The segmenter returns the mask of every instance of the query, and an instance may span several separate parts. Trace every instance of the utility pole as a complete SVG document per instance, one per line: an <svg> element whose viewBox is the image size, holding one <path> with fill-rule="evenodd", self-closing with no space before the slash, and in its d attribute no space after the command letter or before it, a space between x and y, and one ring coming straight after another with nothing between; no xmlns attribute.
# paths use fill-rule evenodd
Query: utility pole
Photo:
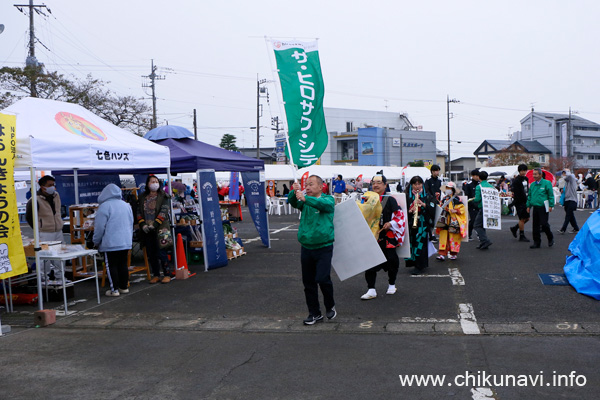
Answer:
<svg viewBox="0 0 600 400"><path fill-rule="evenodd" d="M36 81L38 70L38 68L43 67L43 64L39 64L35 56L35 43L34 18L34 12L42 13L36 8L46 8L50 14L51 12L46 5L34 5L33 0L29 0L29 4L13 4L19 11L23 13L23 8L25 7L29 8L29 48L28 55L26 59L26 67L32 68L34 71L32 74L30 84L30 97L37 97Z"/></svg>
<svg viewBox="0 0 600 400"><path fill-rule="evenodd" d="M571 108L572 107L569 107L569 113L567 127L567 157L571 157L573 154L573 149L572 138L571 125L572 127L571 120L572 115Z"/></svg>
<svg viewBox="0 0 600 400"><path fill-rule="evenodd" d="M447 136L448 143L447 147L448 151L448 156L447 167L448 177L451 181L451 161L450 140L450 120L451 116L449 108L449 104L452 103L458 103L461 101L454 99L450 100L448 94L447 97L447 132L448 138Z"/></svg>
<svg viewBox="0 0 600 400"><path fill-rule="evenodd" d="M193 119L194 137L197 142L197 120L196 109L194 109L193 112Z"/></svg>
<svg viewBox="0 0 600 400"><path fill-rule="evenodd" d="M151 128L153 129L157 127L157 112L156 105L155 84L155 80L164 80L165 78L164 76L160 76L156 74L157 66L155 66L152 58L151 63L151 71L150 75L146 76L141 76L145 78L149 78L151 82L150 85L142 84L142 87L150 87L152 91L153 116L152 124Z"/></svg>
<svg viewBox="0 0 600 400"><path fill-rule="evenodd" d="M267 94L261 97L266 97L268 102L268 91L266 87L262 85L268 82L266 79L259 80L257 75L257 120L256 124L257 140L257 159L260 159L260 118L262 114L262 109L260 103L261 94Z"/></svg>

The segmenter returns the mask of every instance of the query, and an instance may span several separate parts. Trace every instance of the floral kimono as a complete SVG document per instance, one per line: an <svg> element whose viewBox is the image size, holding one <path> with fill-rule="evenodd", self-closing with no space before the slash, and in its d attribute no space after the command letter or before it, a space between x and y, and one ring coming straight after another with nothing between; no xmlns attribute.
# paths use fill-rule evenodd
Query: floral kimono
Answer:
<svg viewBox="0 0 600 400"><path fill-rule="evenodd" d="M444 257L449 252L454 255L459 254L461 243L463 237L466 237L468 229L466 214L467 211L464 205L460 200L458 196L454 196L451 200L447 197L442 200L442 204L446 204L444 208L448 213L448 226L445 228L437 228L435 233L439 235L439 254ZM459 233L451 233L449 230L450 225L454 226L458 225ZM457 211L454 213L451 211Z"/></svg>

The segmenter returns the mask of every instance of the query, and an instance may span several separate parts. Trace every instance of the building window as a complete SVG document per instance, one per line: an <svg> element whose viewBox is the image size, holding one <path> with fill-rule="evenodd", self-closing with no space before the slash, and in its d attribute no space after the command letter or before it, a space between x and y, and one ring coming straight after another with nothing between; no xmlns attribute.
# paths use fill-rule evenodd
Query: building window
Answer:
<svg viewBox="0 0 600 400"><path fill-rule="evenodd" d="M345 141L340 141L339 144L340 144L341 160L358 160L358 140L347 140Z"/></svg>
<svg viewBox="0 0 600 400"><path fill-rule="evenodd" d="M352 132L353 130L353 122L346 122L346 131L348 132Z"/></svg>
<svg viewBox="0 0 600 400"><path fill-rule="evenodd" d="M576 138L573 140L574 144L578 145L582 145L584 144L583 139L579 138Z"/></svg>
<svg viewBox="0 0 600 400"><path fill-rule="evenodd" d="M539 162L541 163L545 163L546 161L546 156L544 155L540 155L539 158Z"/></svg>
<svg viewBox="0 0 600 400"><path fill-rule="evenodd" d="M600 160L600 155L596 155L595 158L596 160Z"/></svg>
<svg viewBox="0 0 600 400"><path fill-rule="evenodd" d="M588 160L592 160L596 157L594 155L588 155Z"/></svg>
<svg viewBox="0 0 600 400"><path fill-rule="evenodd" d="M583 160L584 158L584 156L580 154L575 157L579 160Z"/></svg>
<svg viewBox="0 0 600 400"><path fill-rule="evenodd" d="M594 145L596 146L600 145L600 139L595 139L594 141Z"/></svg>
<svg viewBox="0 0 600 400"><path fill-rule="evenodd" d="M531 125L530 124L526 124L525 126L525 130L531 130Z"/></svg>

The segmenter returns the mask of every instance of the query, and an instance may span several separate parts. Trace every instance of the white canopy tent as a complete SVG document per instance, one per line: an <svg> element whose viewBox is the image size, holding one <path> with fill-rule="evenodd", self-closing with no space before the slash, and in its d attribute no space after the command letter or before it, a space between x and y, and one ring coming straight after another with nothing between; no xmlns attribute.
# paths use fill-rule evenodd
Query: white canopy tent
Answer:
<svg viewBox="0 0 600 400"><path fill-rule="evenodd" d="M480 171L484 171L488 173L489 174L496 172L501 172L505 173L506 178L511 178L515 175L517 174L518 169L518 165L507 165L509 166L504 166L488 167L480 168Z"/></svg>
<svg viewBox="0 0 600 400"><path fill-rule="evenodd" d="M401 167L379 166L357 166L335 165L313 165L306 168L302 168L298 170L295 176L298 179L306 172L317 175L325 179L329 179L340 174L346 179L355 178L362 174L364 178L370 178L378 172L382 170L388 180L400 180L404 177L408 181L413 175L418 175L425 179L429 177L431 173L426 167ZM265 178L268 180L294 180L294 174L291 165L265 165Z"/></svg>
<svg viewBox="0 0 600 400"><path fill-rule="evenodd" d="M112 124L79 105L57 101L35 98L23 98L0 112L7 114L16 115L16 149L15 170L29 169L32 183L36 180L36 169L63 170L75 170L76 202L78 197L77 186L77 169L104 171L109 170L121 170L126 171L142 169L170 170L170 156L168 148L151 142ZM39 231L37 213L37 192L33 190L34 247L39 250ZM41 268L37 268L39 307L43 309L43 301L41 289ZM39 255L36 251L36 265L40 265Z"/></svg>

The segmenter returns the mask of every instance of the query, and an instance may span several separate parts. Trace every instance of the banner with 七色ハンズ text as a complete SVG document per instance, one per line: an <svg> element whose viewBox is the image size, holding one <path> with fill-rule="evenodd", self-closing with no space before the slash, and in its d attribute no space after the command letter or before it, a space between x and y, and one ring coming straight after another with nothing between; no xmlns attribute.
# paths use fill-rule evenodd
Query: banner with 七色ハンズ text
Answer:
<svg viewBox="0 0 600 400"><path fill-rule="evenodd" d="M16 137L16 117L12 115L0 114L0 279L5 279L14 276L22 274L27 272L27 268L22 241L18 214L14 181L14 163L16 155L16 149L15 145Z"/></svg>
<svg viewBox="0 0 600 400"><path fill-rule="evenodd" d="M288 151L294 164L300 168L312 165L317 161L327 147L328 139L323 108L324 89L317 42L279 41L273 41L274 50L281 86L288 126L289 147Z"/></svg>

